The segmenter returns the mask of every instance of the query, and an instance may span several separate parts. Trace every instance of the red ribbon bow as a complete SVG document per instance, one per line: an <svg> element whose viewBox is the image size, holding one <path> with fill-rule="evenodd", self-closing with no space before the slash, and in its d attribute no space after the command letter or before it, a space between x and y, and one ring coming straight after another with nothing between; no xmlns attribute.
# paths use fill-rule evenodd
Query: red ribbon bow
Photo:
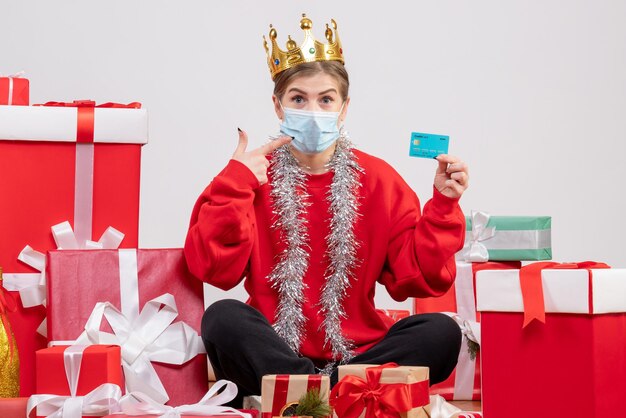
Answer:
<svg viewBox="0 0 626 418"><path fill-rule="evenodd" d="M366 380L353 375L346 376L334 386L330 394L330 402L339 418L357 418L366 409L365 418L398 417L399 413L406 412L412 409L429 403L428 386L428 380L412 383L393 383L381 384L380 379L384 368L399 367L394 363L389 363L379 366L366 368Z"/></svg>
<svg viewBox="0 0 626 418"><path fill-rule="evenodd" d="M96 105L95 101L87 100L78 100L69 103L63 102L50 102L34 105L37 106L62 107L74 107L78 108L77 125L77 135L76 139L78 143L93 143L94 139L94 108L126 108L137 109L141 108L141 103L137 102L133 102L128 104L124 104L109 102L100 105Z"/></svg>
<svg viewBox="0 0 626 418"><path fill-rule="evenodd" d="M584 261L586 262L574 263L539 262L523 266L520 270L520 282L522 294L524 310L524 317L523 328L535 319L539 320L540 322L545 323L545 304L543 294L542 277L541 273L543 269L594 269L611 268L607 264L590 261Z"/></svg>

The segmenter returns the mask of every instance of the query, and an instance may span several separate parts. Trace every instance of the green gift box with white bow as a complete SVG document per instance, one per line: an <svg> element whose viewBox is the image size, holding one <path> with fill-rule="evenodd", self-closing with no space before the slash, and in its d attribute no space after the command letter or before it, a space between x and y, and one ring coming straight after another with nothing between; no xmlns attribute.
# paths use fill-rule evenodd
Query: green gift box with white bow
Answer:
<svg viewBox="0 0 626 418"><path fill-rule="evenodd" d="M457 258L469 262L532 260L548 260L552 259L551 234L551 216L491 216L485 212L473 211L471 216L466 217L466 234L464 248L457 254Z"/></svg>

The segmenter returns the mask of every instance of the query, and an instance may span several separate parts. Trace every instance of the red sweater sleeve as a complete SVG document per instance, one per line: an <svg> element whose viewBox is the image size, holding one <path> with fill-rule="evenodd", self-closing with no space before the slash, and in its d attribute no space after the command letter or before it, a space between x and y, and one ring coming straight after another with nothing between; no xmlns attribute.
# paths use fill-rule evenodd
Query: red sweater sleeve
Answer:
<svg viewBox="0 0 626 418"><path fill-rule="evenodd" d="M224 170L218 174L201 195L194 206L184 248L185 258L192 274L204 281L222 289L227 290L237 285L245 275L254 239L253 228L255 220L253 206L255 190L259 185L258 180L246 166L236 160L231 160Z"/></svg>
<svg viewBox="0 0 626 418"><path fill-rule="evenodd" d="M396 202L392 207L390 240L388 245L386 272L381 276L381 281L393 298L400 301L410 297L438 296L447 291L454 281L456 275L455 254L463 247L465 232L465 219L458 203L458 199L449 198L434 188L433 198L426 203L422 215L417 195L402 181L402 190L396 190Z"/></svg>

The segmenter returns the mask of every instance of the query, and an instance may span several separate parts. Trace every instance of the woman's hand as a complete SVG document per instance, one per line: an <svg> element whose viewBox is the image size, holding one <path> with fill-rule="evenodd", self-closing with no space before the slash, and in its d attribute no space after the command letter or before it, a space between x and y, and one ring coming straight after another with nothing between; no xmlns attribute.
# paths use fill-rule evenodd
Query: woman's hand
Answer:
<svg viewBox="0 0 626 418"><path fill-rule="evenodd" d="M434 184L438 191L444 195L451 198L460 198L464 191L467 189L469 180L468 169L467 165L462 161L456 157L445 154L441 154L435 158L438 162L438 165L434 181Z"/></svg>
<svg viewBox="0 0 626 418"><path fill-rule="evenodd" d="M248 167L256 177L260 185L267 183L267 170L270 164L265 156L273 152L273 151L281 146L290 142L292 138L288 136L283 136L256 149L246 152L246 150L248 143L248 138L246 133L238 128L239 136L239 140L238 145L231 159L237 160Z"/></svg>

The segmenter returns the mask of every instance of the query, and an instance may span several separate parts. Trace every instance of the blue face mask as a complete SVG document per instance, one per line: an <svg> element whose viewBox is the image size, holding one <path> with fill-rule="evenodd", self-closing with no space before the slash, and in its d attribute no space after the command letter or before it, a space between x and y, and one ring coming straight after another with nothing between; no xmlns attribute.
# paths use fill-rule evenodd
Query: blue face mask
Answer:
<svg viewBox="0 0 626 418"><path fill-rule="evenodd" d="M338 123L338 119L341 112L319 112L287 108L282 107L284 113L284 117L280 127L281 133L294 137L291 143L298 151L311 154L322 152L330 147L338 138L340 134Z"/></svg>

